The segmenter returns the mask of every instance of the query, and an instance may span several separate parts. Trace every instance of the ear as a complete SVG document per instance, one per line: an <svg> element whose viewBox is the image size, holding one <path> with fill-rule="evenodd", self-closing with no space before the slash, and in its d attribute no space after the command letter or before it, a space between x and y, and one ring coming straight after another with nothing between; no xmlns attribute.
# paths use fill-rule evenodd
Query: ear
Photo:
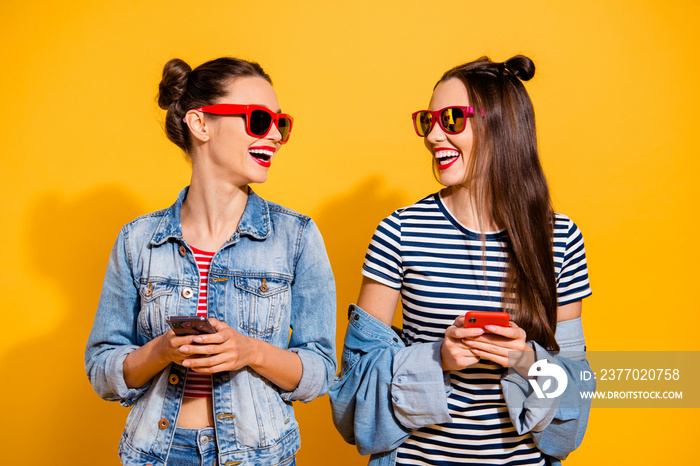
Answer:
<svg viewBox="0 0 700 466"><path fill-rule="evenodd" d="M194 110L190 110L185 114L184 120L187 124L193 137L197 139L202 142L205 142L209 140L209 129L206 124L204 120L204 113Z"/></svg>

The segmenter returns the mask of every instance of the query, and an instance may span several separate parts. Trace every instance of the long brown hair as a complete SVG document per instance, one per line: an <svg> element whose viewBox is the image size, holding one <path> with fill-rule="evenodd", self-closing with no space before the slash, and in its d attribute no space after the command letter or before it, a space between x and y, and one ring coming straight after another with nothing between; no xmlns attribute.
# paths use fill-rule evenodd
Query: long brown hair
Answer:
<svg viewBox="0 0 700 466"><path fill-rule="evenodd" d="M502 63L494 63L487 57L455 67L444 74L438 83L455 77L465 84L471 105L475 107L475 118L471 119L474 135L474 142L467 177L478 207L489 206L495 223L507 232L508 271L504 291L503 308L511 314L515 322L527 332L528 338L551 350L559 350L554 335L557 319L557 299L552 245L553 237L553 213L548 185L538 155L534 110L529 96L522 82L533 78L535 70L534 63L527 57L518 55ZM483 118L480 109L485 109Z"/></svg>
<svg viewBox="0 0 700 466"><path fill-rule="evenodd" d="M181 59L173 59L167 62L163 68L162 79L159 85L158 102L160 107L167 110L165 122L165 130L169 139L188 154L190 149L190 139L187 124L183 122L183 118L187 112L192 109L213 104L217 99L227 94L227 87L235 78L244 77L260 77L272 84L271 79L258 63L231 57L223 57L206 62L193 69Z"/></svg>

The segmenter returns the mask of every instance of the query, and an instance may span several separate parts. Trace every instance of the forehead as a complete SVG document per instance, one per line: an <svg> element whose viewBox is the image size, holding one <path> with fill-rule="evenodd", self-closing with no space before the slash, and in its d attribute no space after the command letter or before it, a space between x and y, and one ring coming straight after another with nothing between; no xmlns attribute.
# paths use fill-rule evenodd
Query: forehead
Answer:
<svg viewBox="0 0 700 466"><path fill-rule="evenodd" d="M469 100L466 88L462 81L457 78L451 78L447 80L440 82L434 90L430 103L430 110L437 110L451 106L469 106Z"/></svg>
<svg viewBox="0 0 700 466"><path fill-rule="evenodd" d="M270 83L260 77L242 77L232 80L227 87L228 93L220 99L220 103L252 104L264 106L274 111L279 111L279 105L276 93Z"/></svg>

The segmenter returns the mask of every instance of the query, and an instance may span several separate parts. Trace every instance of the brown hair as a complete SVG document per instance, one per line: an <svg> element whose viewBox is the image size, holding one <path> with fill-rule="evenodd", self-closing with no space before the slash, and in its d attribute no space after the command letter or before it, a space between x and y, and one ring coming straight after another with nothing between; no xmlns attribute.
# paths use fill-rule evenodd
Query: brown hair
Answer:
<svg viewBox="0 0 700 466"><path fill-rule="evenodd" d="M258 63L230 57L222 57L204 63L192 70L187 63L179 59L172 59L165 64L157 98L159 106L167 111L165 122L165 130L169 139L189 155L190 144L189 129L183 119L188 110L208 105L214 104L216 100L227 94L227 86L235 79L241 77L260 77L272 83L270 78Z"/></svg>
<svg viewBox="0 0 700 466"><path fill-rule="evenodd" d="M521 81L526 81L534 77L535 65L528 57L517 55L502 63L494 63L487 57L455 67L444 74L438 83L453 78L459 79L465 84L471 105L475 107L475 118L470 119L475 135L467 178L479 209L489 205L494 220L499 227L505 228L508 238L506 245L509 261L502 308L511 313L515 322L527 332L528 339L536 341L547 349L559 350L554 335L557 319L557 299L552 245L553 237L553 213L548 185L538 155L534 110L530 98ZM485 116L481 117L481 109L485 109Z"/></svg>

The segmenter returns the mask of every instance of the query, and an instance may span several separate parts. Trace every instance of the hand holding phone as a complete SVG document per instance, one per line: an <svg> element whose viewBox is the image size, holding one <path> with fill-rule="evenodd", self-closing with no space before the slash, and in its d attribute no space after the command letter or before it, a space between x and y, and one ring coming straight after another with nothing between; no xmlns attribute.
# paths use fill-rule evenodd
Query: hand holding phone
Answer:
<svg viewBox="0 0 700 466"><path fill-rule="evenodd" d="M509 313L503 312L477 311L469 311L465 313L464 328L484 328L485 325L492 325L504 327L509 327L510 317Z"/></svg>
<svg viewBox="0 0 700 466"><path fill-rule="evenodd" d="M171 316L167 318L167 322L177 336L209 334L217 333L211 325L207 318L203 316Z"/></svg>

